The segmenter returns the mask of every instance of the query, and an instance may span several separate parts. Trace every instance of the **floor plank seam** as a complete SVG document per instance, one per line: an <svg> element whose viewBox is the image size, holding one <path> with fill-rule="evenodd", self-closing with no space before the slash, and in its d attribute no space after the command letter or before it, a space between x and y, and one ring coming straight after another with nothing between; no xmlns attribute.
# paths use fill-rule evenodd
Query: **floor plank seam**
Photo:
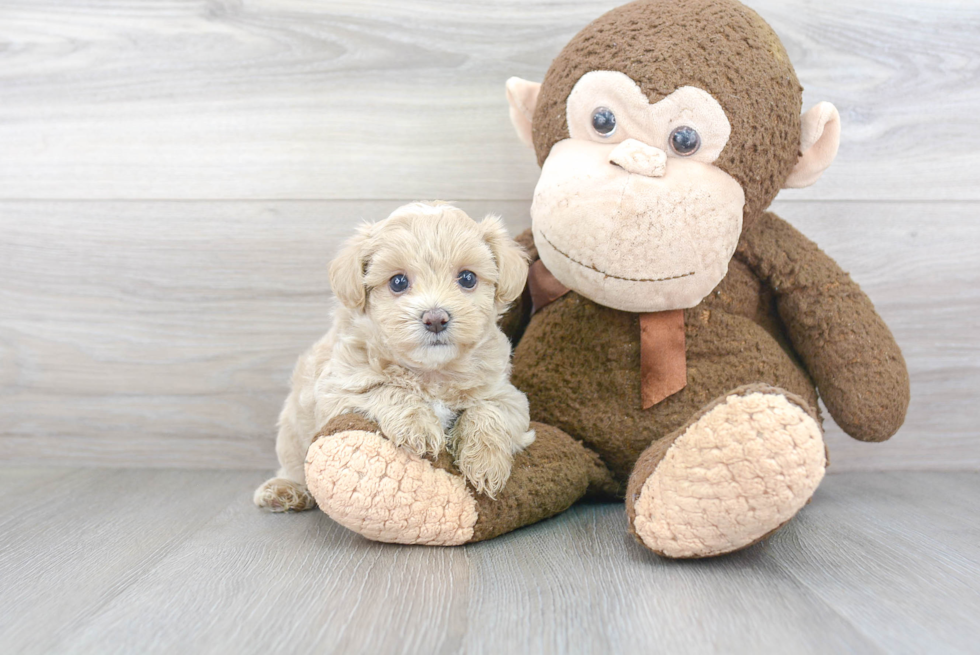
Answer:
<svg viewBox="0 0 980 655"><path fill-rule="evenodd" d="M777 559L774 559L777 567L786 575L808 591L811 598L824 606L832 613L854 629L858 633L867 640L868 645L873 647L882 655L888 655L890 651L859 624L855 622L854 617L845 614L834 605L821 593Z"/></svg>

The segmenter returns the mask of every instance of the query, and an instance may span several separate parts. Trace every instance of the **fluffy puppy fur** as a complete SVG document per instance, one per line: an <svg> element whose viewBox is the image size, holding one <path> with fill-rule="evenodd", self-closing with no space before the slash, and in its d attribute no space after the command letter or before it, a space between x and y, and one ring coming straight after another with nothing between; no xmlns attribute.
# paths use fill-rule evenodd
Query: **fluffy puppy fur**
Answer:
<svg viewBox="0 0 980 655"><path fill-rule="evenodd" d="M376 421L387 439L422 456L433 455L448 447L459 469L477 491L493 497L509 478L513 455L533 442L527 398L509 383L511 344L496 324L499 317L524 289L528 268L526 252L508 235L499 218L490 215L478 224L452 205L414 203L398 209L385 220L360 227L330 266L330 283L338 300L332 329L300 358L293 375L292 388L280 416L276 450L282 469L255 492L255 504L272 511L303 510L315 506L305 484L304 459L318 428L341 413L355 412ZM426 311L449 318L443 330L434 333L424 325ZM400 275L407 276L408 288L399 292L391 280ZM460 275L466 270L477 276L474 288L465 288L472 277Z"/></svg>

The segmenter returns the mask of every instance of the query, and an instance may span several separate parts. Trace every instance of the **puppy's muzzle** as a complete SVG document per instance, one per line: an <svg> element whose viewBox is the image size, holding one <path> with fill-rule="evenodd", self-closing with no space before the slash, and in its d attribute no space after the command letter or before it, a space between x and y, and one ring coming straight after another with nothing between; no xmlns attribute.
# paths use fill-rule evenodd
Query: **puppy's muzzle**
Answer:
<svg viewBox="0 0 980 655"><path fill-rule="evenodd" d="M421 320L427 331L437 334L446 329L451 319L449 314L444 309L439 308L427 310L421 315Z"/></svg>

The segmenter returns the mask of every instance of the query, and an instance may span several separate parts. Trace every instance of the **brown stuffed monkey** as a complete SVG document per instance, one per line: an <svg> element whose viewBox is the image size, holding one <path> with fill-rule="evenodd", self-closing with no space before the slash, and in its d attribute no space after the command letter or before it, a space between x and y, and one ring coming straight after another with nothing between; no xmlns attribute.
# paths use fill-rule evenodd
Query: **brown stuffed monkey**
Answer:
<svg viewBox="0 0 980 655"><path fill-rule="evenodd" d="M542 169L531 209L532 228L518 238L533 256L528 289L503 322L515 342L512 382L528 395L537 441L515 458L511 479L494 500L472 492L446 457L430 463L397 450L365 419L341 416L326 426L308 454L307 481L320 506L338 521L370 538L405 543L456 544L486 539L557 514L584 497L625 497L631 532L649 549L669 557L703 557L727 553L753 544L785 524L810 500L827 466L817 394L846 433L863 441L885 441L901 427L909 400L909 380L901 352L867 296L831 258L767 208L780 188L806 186L816 181L836 156L840 127L837 109L823 102L801 115L802 90L780 40L758 15L734 0L640 0L608 12L575 36L554 61L540 85L512 77L506 87L518 136L534 149ZM323 478L339 464L358 471L348 482Z"/></svg>

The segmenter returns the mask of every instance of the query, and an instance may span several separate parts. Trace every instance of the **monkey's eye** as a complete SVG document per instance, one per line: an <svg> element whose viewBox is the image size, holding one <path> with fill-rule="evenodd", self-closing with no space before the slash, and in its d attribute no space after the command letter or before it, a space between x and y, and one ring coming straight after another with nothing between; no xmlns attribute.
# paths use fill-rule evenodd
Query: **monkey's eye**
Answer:
<svg viewBox="0 0 980 655"><path fill-rule="evenodd" d="M603 107L599 107L594 110L592 114L592 125L597 134L602 137L609 137L616 131L616 118L614 114L610 109Z"/></svg>
<svg viewBox="0 0 980 655"><path fill-rule="evenodd" d="M406 275L402 274L395 274L389 281L389 287L392 292L398 294L404 292L409 286L409 281Z"/></svg>
<svg viewBox="0 0 980 655"><path fill-rule="evenodd" d="M471 289L475 287L477 283L477 278L476 274L468 270L463 270L458 274L457 279L458 284L465 289Z"/></svg>
<svg viewBox="0 0 980 655"><path fill-rule="evenodd" d="M683 156L688 156L694 154L700 147L701 143L701 139L697 131L693 128L686 126L681 126L672 131L669 138L670 148L677 154Z"/></svg>

